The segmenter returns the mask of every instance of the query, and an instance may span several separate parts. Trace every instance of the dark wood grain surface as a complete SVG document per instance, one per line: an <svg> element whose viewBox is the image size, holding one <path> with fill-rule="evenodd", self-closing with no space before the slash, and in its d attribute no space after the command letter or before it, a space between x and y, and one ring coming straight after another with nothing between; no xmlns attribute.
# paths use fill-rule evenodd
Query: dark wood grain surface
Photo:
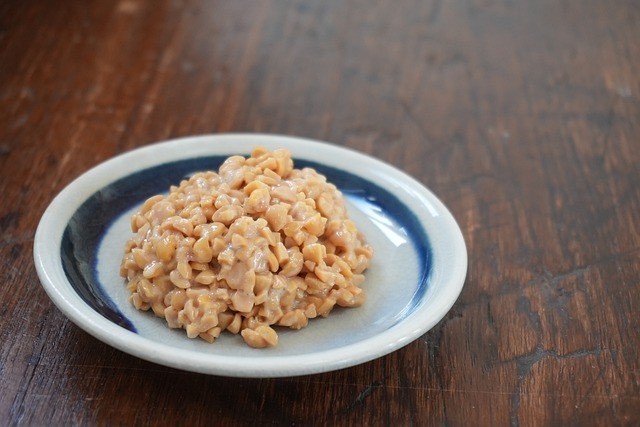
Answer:
<svg viewBox="0 0 640 427"><path fill-rule="evenodd" d="M375 1L364 0L234 1L141 0L62 2L3 0L0 5L0 424L48 425L239 425L640 425L640 7L634 0L423 0ZM467 244L470 266L462 295L447 316L424 336L388 356L338 372L282 379L238 379L192 374L143 361L107 346L75 326L52 304L40 285L32 260L33 236L41 215L54 196L82 172L126 150L168 138L217 132L269 132L320 139L359 150L399 167L440 196L459 222Z"/></svg>

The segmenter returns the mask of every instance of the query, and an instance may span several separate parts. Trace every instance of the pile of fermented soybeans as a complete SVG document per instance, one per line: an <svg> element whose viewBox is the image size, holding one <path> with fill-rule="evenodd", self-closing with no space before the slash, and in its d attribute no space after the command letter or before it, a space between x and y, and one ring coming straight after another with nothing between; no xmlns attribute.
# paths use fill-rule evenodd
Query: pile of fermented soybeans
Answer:
<svg viewBox="0 0 640 427"><path fill-rule="evenodd" d="M224 330L243 336L244 342L253 347L275 346L279 340L273 325L299 329L305 327L309 319L328 315L334 306L355 307L364 303L365 295L360 286L373 253L348 216L342 194L321 175L311 168L295 169L289 150L279 149L272 151L259 147L254 149L250 157L232 156L223 163L218 172L201 172L171 188L167 196L157 195L148 199L131 219L131 226L135 235L127 242L120 272L128 281L131 302L139 310L152 310L157 316L165 318L169 328L184 328L189 338L200 337L212 343Z"/></svg>

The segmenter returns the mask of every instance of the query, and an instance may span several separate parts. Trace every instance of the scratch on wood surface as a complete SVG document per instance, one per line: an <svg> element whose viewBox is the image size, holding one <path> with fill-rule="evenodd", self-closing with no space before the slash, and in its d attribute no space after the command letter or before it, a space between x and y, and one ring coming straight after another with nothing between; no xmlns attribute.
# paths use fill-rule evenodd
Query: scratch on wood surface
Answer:
<svg viewBox="0 0 640 427"><path fill-rule="evenodd" d="M428 134L426 129L423 126L420 120L416 116L407 101L401 98L398 98L398 103L404 113L405 116L411 124L415 127L419 134L423 139L425 143L430 141L431 139Z"/></svg>
<svg viewBox="0 0 640 427"><path fill-rule="evenodd" d="M554 358L558 360L580 358L587 356L594 355L598 356L602 353L603 349L598 347L597 348L580 350L562 355L560 355L553 350L548 350L539 345L536 350L531 353L519 356L503 362L515 362L517 367L517 381L515 389L511 396L510 419L510 423L513 427L519 425L518 412L520 405L522 396L529 394L522 392L522 387L524 380L530 375L532 367L546 358ZM612 395L599 395L596 397L611 399ZM561 396L561 394L552 394L555 396Z"/></svg>
<svg viewBox="0 0 640 427"><path fill-rule="evenodd" d="M561 272L554 274L548 271L546 267L543 266L543 275L545 280L551 284L555 284L565 279L574 277L581 276L590 271L593 264L582 266L577 266L567 271Z"/></svg>
<svg viewBox="0 0 640 427"><path fill-rule="evenodd" d="M576 410L580 409L586 400L592 395L592 391L594 388L597 382L602 379L605 371L605 367L604 366L600 366L599 372L597 376L591 383L582 397L580 401L575 407Z"/></svg>
<svg viewBox="0 0 640 427"><path fill-rule="evenodd" d="M32 363L28 363L25 365L26 369L22 375L23 385L16 394L10 409L11 418L16 420L16 424L20 424L26 414L25 403L26 396L30 389L37 370L40 365L41 356L47 339L43 339L36 343L32 357ZM43 320L40 324L39 336L42 331L46 329L47 322Z"/></svg>
<svg viewBox="0 0 640 427"><path fill-rule="evenodd" d="M565 279L576 277L579 277L589 272L592 268L596 268L609 263L622 260L626 257L631 256L635 256L640 250L640 246L629 250L612 254L596 259L589 263L584 265L578 265L566 271L562 271L555 273L550 272L544 265L542 269L543 270L542 274L528 281L524 286L534 285L542 282L546 282L551 284L555 284Z"/></svg>
<svg viewBox="0 0 640 427"><path fill-rule="evenodd" d="M66 167L79 144L80 144L79 137L86 126L86 122L80 120L75 131L71 138L69 138L69 144L62 158L59 163L53 176L50 182L50 188L54 190L57 186L61 177L64 175Z"/></svg>
<svg viewBox="0 0 640 427"><path fill-rule="evenodd" d="M359 395L366 394L365 398L371 394L368 388L400 389L430 391L449 393L466 394L484 394L491 395L512 396L519 393L521 396L532 395L554 397L576 397L565 393L554 392L548 393L534 393L509 391L505 390L471 388L466 389L447 387L424 387L377 383L347 382L334 381L314 380L307 378L282 378L278 381L294 383L311 384L320 384L333 386L338 385L357 387L364 390ZM525 378L527 374L527 369L546 358L554 358L559 360L568 359L576 359L591 356L598 356L606 351L615 352L615 349L603 348L583 349L562 355L553 350L548 350L538 347L536 350L528 354L513 358L501 363L510 363L514 362L522 364L520 375ZM632 395L606 394L592 394L588 397L598 399L610 399L613 397L623 399L640 400L640 396Z"/></svg>
<svg viewBox="0 0 640 427"><path fill-rule="evenodd" d="M376 388L380 388L383 385L381 381L374 381L374 382L366 386L362 392L360 392L351 406L352 407L356 406L363 403L367 397L371 395Z"/></svg>

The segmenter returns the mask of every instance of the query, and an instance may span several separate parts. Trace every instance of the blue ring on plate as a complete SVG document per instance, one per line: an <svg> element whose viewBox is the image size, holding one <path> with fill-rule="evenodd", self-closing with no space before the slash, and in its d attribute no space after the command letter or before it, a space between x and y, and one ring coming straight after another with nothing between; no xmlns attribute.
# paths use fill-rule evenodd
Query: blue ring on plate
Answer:
<svg viewBox="0 0 640 427"><path fill-rule="evenodd" d="M87 304L104 317L126 329L136 332L132 322L124 316L104 290L98 279L97 270L97 254L104 232L123 212L140 204L153 195L167 192L169 188L197 171L216 170L228 156L210 156L177 161L152 167L119 179L93 194L74 213L64 231L61 244L61 257L64 271L72 287ZM295 159L295 168L311 167L323 175L347 196L357 197L387 213L400 224L413 245L421 265L420 279L411 301L397 321L410 312L420 303L420 297L426 292L432 267L432 251L428 237L416 215L394 195L387 190L361 177L340 169L307 160ZM378 249L378 256L384 256L383 252Z"/></svg>

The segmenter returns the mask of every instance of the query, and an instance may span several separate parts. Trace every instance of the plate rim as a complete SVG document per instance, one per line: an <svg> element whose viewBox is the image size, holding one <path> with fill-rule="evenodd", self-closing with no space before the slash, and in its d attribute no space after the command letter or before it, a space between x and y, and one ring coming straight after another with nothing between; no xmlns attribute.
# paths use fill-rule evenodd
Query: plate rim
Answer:
<svg viewBox="0 0 640 427"><path fill-rule="evenodd" d="M261 378L306 375L342 369L378 358L397 350L413 341L435 326L448 312L460 295L466 278L468 262L466 246L460 228L445 204L425 186L414 178L389 163L355 150L329 142L286 135L258 133L221 133L197 135L170 139L149 144L124 152L94 166L71 181L53 199L43 213L35 233L33 253L36 270L42 286L52 301L63 314L76 325L101 341L124 352L155 363L188 371L224 376ZM439 298L441 304L436 307L428 306L431 312L426 321L411 328L406 322L421 314L419 310L381 334L384 338L396 329L403 330L403 334L392 340L382 340L384 345L380 346L380 336L371 337L340 347L318 352L269 358L267 363L255 363L261 357L239 359L235 356L205 354L197 351L176 348L134 333L116 325L91 308L76 294L67 295L64 291L65 284L56 284L62 278L70 288L60 260L62 235L69 220L85 200L100 189L119 179L138 171L170 161L194 158L199 154L213 155L238 153L230 143L241 141L251 146L278 143L295 151L294 157L313 159L304 155L307 148L327 152L335 151L371 164L371 177L361 177L368 180L375 176L387 183L389 178L423 202L429 202L424 206L444 221L450 241L450 274L444 284L446 295ZM188 145L195 150L186 150L180 155L163 160L175 147ZM142 156L143 162L130 162L142 154L150 152L162 154L164 148L164 156ZM167 360L166 354L175 354L177 350L183 358L179 360ZM420 221L434 251L432 235ZM436 263L441 260L434 256L432 274L436 272ZM341 168L333 163L325 163L329 166ZM66 208L72 202L74 209ZM53 234L55 245L50 244ZM117 174L112 171L119 167ZM205 147L197 147L204 142ZM443 280L439 277L430 280Z"/></svg>

